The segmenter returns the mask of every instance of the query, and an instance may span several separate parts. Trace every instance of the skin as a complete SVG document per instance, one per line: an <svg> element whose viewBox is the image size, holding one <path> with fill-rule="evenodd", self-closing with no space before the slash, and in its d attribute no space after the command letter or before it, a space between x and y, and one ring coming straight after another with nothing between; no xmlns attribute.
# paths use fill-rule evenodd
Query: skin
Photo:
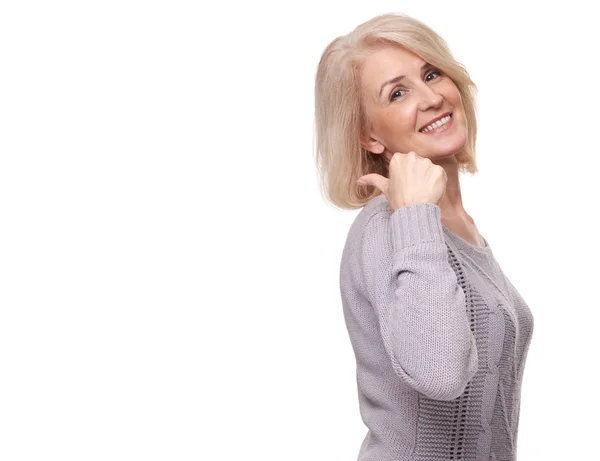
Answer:
<svg viewBox="0 0 600 461"><path fill-rule="evenodd" d="M361 138L361 145L371 153L383 155L388 164L394 153L399 152L404 154L413 151L422 157L427 157L435 164L444 168L447 176L446 192L439 204L442 223L451 230L472 244L484 246L484 242L477 231L474 221L463 208L458 170L458 163L455 156L464 146L467 140L466 119L459 90L452 80L433 66L422 67L426 61L409 51L399 47L386 47L372 53L364 63L361 73L361 89L366 112L373 125L365 138ZM418 131L432 119L446 112L452 112L453 126L443 134L423 134ZM406 76L402 81L386 86L379 97L380 88L385 81L400 75Z"/></svg>

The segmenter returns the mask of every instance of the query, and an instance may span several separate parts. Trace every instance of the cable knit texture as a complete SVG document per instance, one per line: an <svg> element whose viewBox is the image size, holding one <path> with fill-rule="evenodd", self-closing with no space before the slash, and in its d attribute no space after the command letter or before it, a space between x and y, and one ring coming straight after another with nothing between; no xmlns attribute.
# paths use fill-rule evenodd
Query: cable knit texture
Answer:
<svg viewBox="0 0 600 461"><path fill-rule="evenodd" d="M488 241L483 248L469 243L442 225L439 206L429 203L414 204L393 211L383 194L370 200L358 214L349 231L340 266L340 287L345 321L356 359L359 410L368 431L360 447L358 461L516 461L521 386L524 366L534 324L530 309L499 267Z"/></svg>

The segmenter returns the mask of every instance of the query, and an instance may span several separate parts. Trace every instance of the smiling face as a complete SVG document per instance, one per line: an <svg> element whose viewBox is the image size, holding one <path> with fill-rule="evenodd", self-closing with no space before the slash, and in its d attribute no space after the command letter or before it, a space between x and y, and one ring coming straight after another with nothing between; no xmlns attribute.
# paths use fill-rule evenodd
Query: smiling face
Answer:
<svg viewBox="0 0 600 461"><path fill-rule="evenodd" d="M372 126L367 138L360 140L363 147L373 153L382 153L389 160L395 152L407 153L412 151L433 161L456 154L461 150L467 141L466 120L462 101L458 88L451 79L413 53L402 48L390 46L373 52L363 64L361 75L361 89L366 112ZM450 113L450 119L442 126L427 132L420 131L433 120ZM393 83L385 83L393 79Z"/></svg>

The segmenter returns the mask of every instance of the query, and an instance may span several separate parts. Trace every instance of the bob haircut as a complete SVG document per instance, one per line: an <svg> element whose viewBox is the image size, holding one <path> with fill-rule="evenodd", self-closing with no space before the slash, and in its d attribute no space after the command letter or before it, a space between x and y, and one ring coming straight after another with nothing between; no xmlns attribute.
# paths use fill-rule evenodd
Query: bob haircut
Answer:
<svg viewBox="0 0 600 461"><path fill-rule="evenodd" d="M383 155L370 153L360 145L361 135L366 134L365 127L370 127L372 122L367 119L361 95L361 65L372 52L384 47L399 46L417 55L447 75L455 84L460 92L466 116L467 140L464 147L455 155L461 171L473 174L478 171L475 156L477 127L476 112L476 98L477 88L463 65L455 60L447 44L437 33L420 21L403 14L383 14L375 17L360 25L348 34L334 39L323 52L317 69L315 83L315 132L316 138L315 155L321 191L330 202L341 209L355 209L363 207L368 201L382 193L379 189L373 186L356 184L356 180L365 174L377 173L388 178L388 166Z"/></svg>

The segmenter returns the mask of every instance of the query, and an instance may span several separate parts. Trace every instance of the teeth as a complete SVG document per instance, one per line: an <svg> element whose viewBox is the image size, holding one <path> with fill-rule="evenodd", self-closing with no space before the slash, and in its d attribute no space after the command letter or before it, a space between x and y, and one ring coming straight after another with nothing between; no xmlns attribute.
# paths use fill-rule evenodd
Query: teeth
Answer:
<svg viewBox="0 0 600 461"><path fill-rule="evenodd" d="M421 130L421 132L425 132L430 131L443 125L449 121L451 117L449 114L448 116L446 116L434 123Z"/></svg>

